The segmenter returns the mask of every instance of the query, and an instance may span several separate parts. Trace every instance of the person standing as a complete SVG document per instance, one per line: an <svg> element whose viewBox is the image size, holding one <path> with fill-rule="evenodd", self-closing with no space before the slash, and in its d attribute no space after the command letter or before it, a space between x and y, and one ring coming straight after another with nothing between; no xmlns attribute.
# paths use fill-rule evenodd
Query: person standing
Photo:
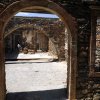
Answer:
<svg viewBox="0 0 100 100"><path fill-rule="evenodd" d="M17 45L19 53L20 52L22 51L22 48L20 44L18 43Z"/></svg>

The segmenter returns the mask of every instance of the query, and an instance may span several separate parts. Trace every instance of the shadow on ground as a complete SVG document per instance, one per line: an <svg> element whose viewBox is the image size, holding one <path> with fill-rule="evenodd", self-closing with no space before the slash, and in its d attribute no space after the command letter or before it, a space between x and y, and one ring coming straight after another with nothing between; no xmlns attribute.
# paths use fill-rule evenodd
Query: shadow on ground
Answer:
<svg viewBox="0 0 100 100"><path fill-rule="evenodd" d="M6 100L67 100L67 89L65 88L61 89L49 90L41 91L27 92L13 93L7 93L6 98Z"/></svg>
<svg viewBox="0 0 100 100"><path fill-rule="evenodd" d="M31 62L41 62L39 63L44 62L51 62L58 61L58 58L52 58L54 57L50 58L51 57L46 54L48 53L43 53L29 54L23 54L22 52L22 54L18 52L14 52L10 53L6 53L5 56L5 62L8 61L18 61L21 62L21 60L23 64L23 60L25 63L26 59L28 61L35 60ZM19 62L15 63L17 64Z"/></svg>
<svg viewBox="0 0 100 100"><path fill-rule="evenodd" d="M28 61L24 60L9 60L5 61L5 64L26 64L39 63L49 63L52 62L50 63L54 62L58 62L58 60L55 60L55 59L51 61L50 61L47 59L43 60L45 59L42 59L38 60L26 60Z"/></svg>
<svg viewBox="0 0 100 100"><path fill-rule="evenodd" d="M11 53L6 53L5 56L5 61L10 61L8 60L15 61L16 61L19 54L19 52L15 52Z"/></svg>

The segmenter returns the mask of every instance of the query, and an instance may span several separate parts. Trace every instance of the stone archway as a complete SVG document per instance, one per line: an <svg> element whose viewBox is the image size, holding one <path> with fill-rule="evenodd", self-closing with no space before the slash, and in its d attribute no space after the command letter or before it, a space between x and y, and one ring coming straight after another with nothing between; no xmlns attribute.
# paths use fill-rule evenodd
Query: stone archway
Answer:
<svg viewBox="0 0 100 100"><path fill-rule="evenodd" d="M68 72L69 70L68 75L68 88L69 86L68 92L69 100L73 100L76 99L76 75L77 59L77 39L76 26L75 19L69 14L61 7L57 4L49 0L29 0L31 1L27 0L19 0L17 1L16 1L10 4L1 12L0 17L0 49L1 47L0 54L0 100L5 100L6 93L5 82L5 72L4 55L4 48L3 39L4 35L3 37L5 27L7 23L13 15L22 10L26 8L30 8L32 7L34 9L41 9L49 11L57 14L64 22L66 26L68 34Z"/></svg>

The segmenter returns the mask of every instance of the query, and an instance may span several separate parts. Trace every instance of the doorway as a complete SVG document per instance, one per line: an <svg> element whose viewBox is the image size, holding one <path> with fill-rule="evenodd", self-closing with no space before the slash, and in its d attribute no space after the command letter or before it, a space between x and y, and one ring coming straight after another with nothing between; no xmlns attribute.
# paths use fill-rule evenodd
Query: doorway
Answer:
<svg viewBox="0 0 100 100"><path fill-rule="evenodd" d="M14 99L19 100L20 98L24 98L24 100L27 100L27 98L34 98L38 97L38 99L49 100L60 99L64 99L64 100L68 97L66 96L67 92L67 62L65 56L69 54L65 54L65 36L66 38L66 45L68 45L67 34L65 31L66 29L65 25L59 17L53 14L39 9L36 14L37 14L37 17L34 17L35 13L34 14L34 10L32 10L32 13L26 12L25 11L23 16L16 16L18 15L22 13L23 13L22 11L18 13L10 20L5 28L4 36L5 38L5 42L6 44L6 39L7 37L11 37L9 40L12 46L13 50L11 53L5 52L8 56L5 60L6 84L7 96L7 98L5 99L9 100ZM24 27L24 25L29 23L34 24L31 28L27 26L28 27ZM17 44L21 46L22 50L17 50ZM46 93L48 95L49 92L49 96L45 96ZM29 16L24 16L25 13ZM46 16L49 14L49 15L48 19ZM16 31L15 29L14 29L16 26L17 25ZM41 17L41 14L45 15ZM27 95L27 93L33 95ZM26 94L26 97L25 95L23 96L22 94ZM23 27L20 28L21 24ZM32 17L29 15L34 15ZM10 27L8 29L8 26L12 26ZM27 49L27 52L24 50ZM41 97L40 93L41 94L43 95ZM55 18L52 17L56 16ZM66 49L68 50L67 46ZM49 16L52 15L51 17ZM10 31L13 30L15 31ZM9 45L11 48L10 44Z"/></svg>
<svg viewBox="0 0 100 100"><path fill-rule="evenodd" d="M70 70L69 71L69 77L68 79L70 84L69 87L68 91L69 93L69 98L71 98L75 99L76 93L75 95L76 87L75 89L76 85L76 73L77 59L77 55L76 51L73 50L77 50L77 38L76 31L72 29L75 29L75 25L74 24L73 19L65 10L55 3L53 2L51 2L47 0L43 1L45 0L41 0L41 2L38 2L34 0L35 1L29 2L28 1L28 0L23 1L25 0L21 1L20 1L11 5L11 6L2 13L2 18L4 21L3 23L1 20L1 32L3 36L3 29L4 29L6 24L9 20L10 17L14 15L14 13L18 12L20 10L28 7L32 7L33 5L33 8L40 8L51 11L52 12L56 12L56 14L60 16L63 21L64 21L67 28L67 30L69 34L69 38L68 38L70 42L68 46L69 46L69 57L68 57L69 59L68 64L69 62L68 66ZM0 96L1 100L4 100L5 96L5 88L4 83L5 85L5 80L4 67L3 69L4 65L4 59L3 57L5 56L1 53L3 53L3 48L0 53L1 54L0 58L1 57L0 59L3 59L1 62L1 66L2 70L1 69L2 73L2 76L0 80L2 81L1 85L0 85L2 92L1 90ZM0 43L2 49L3 45L3 41L2 43L3 39L2 41L3 38L1 38L1 42ZM5 16L5 13L8 13L9 16ZM13 8L16 9L11 12L11 9ZM72 34L73 32L74 36ZM21 5L23 6L20 6Z"/></svg>

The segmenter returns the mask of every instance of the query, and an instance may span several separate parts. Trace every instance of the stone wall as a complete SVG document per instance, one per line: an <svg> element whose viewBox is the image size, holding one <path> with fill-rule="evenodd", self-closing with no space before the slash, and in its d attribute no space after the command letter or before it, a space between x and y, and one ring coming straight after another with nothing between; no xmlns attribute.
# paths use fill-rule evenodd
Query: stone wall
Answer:
<svg viewBox="0 0 100 100"><path fill-rule="evenodd" d="M49 52L50 54L58 57L60 61L61 60L65 60L65 27L63 22L58 18L59 19L41 18L37 18L21 17L13 17L8 23L5 29L5 37L7 37L7 33L9 36L9 34L13 34L14 36L14 32L16 34L20 33L22 34L22 38L21 41L23 41L19 44L21 44L23 48L27 48L28 49L33 50L37 49L37 45L39 46L38 49L44 52L50 51ZM26 27L24 27L25 25L26 23ZM49 39L49 43L48 45L48 41ZM28 26L31 25L31 27ZM20 27L21 25L21 29ZM66 43L67 45L67 42Z"/></svg>
<svg viewBox="0 0 100 100"><path fill-rule="evenodd" d="M77 29L78 27L78 38L77 43L78 41L78 45L77 58L78 56L77 65L78 63L77 68L77 78L76 82L77 80L76 87L76 96L77 100L99 100L100 98L100 78L94 77L90 77L89 74L90 68L89 64L89 60L90 54L89 56L90 50L89 52L90 48L90 42L91 26L91 11L90 6L96 6L100 7L100 2L98 1L92 1L94 2L86 0L84 1L86 2L79 0L59 0L59 2L66 10L67 11L74 17L76 18L78 26ZM56 0L54 1L57 2Z"/></svg>
<svg viewBox="0 0 100 100"><path fill-rule="evenodd" d="M57 54L58 56L57 51L56 47L57 49L56 44L55 46L51 39L49 39L49 54L56 57L57 56L58 58Z"/></svg>
<svg viewBox="0 0 100 100"><path fill-rule="evenodd" d="M57 55L59 60L65 60L65 37L66 39L65 34L65 26L63 22L61 21L59 21L54 24L56 25L51 27L51 31L50 34L53 34L52 38L51 36L49 41L50 45L49 48L50 48L52 48L48 50L55 55ZM53 31L52 32L52 30L53 30ZM67 43L68 45L68 42ZM52 46L52 44L53 44L53 45ZM51 46L52 47L50 47L50 46Z"/></svg>

